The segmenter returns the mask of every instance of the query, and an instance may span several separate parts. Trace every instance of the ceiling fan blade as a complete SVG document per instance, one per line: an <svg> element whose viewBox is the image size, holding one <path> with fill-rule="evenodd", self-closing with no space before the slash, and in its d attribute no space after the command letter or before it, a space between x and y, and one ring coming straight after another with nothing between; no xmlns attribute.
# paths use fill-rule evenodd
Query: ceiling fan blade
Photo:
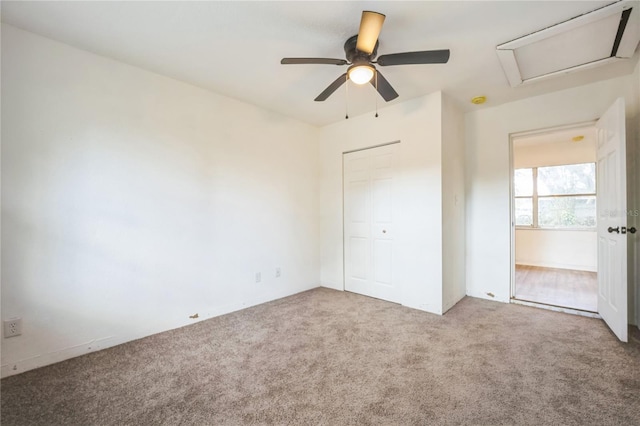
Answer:
<svg viewBox="0 0 640 426"><path fill-rule="evenodd" d="M385 19L385 15L376 12L368 11L363 11L356 45L356 49L362 52L369 54L373 53L377 41Z"/></svg>
<svg viewBox="0 0 640 426"><path fill-rule="evenodd" d="M398 94L390 84L378 70L370 82L377 90L379 94L383 97L386 102L388 102L398 97Z"/></svg>
<svg viewBox="0 0 640 426"><path fill-rule="evenodd" d="M451 54L448 48L443 50L438 50L424 51L400 53L384 55L377 58L377 65L383 66L413 64L432 64L447 63Z"/></svg>
<svg viewBox="0 0 640 426"><path fill-rule="evenodd" d="M281 60L281 64L319 64L342 65L346 65L349 63L343 59L319 58L284 58Z"/></svg>
<svg viewBox="0 0 640 426"><path fill-rule="evenodd" d="M319 95L315 99L315 101L324 101L342 85L346 82L347 78L347 73L345 73L339 77L333 82Z"/></svg>

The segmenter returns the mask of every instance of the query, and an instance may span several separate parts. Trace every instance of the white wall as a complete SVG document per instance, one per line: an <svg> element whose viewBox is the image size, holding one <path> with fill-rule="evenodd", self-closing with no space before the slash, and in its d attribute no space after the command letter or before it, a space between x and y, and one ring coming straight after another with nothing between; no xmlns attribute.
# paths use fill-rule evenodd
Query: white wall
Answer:
<svg viewBox="0 0 640 426"><path fill-rule="evenodd" d="M544 267L576 270L597 272L597 235L596 231L578 230L517 229L515 233L515 260L516 264Z"/></svg>
<svg viewBox="0 0 640 426"><path fill-rule="evenodd" d="M518 143L518 139L514 137L513 156L514 169L544 166L550 166L596 162L596 155L595 138L586 139L582 142L578 143L570 142L559 142L535 145L522 145ZM593 131L595 134L595 127Z"/></svg>
<svg viewBox="0 0 640 426"><path fill-rule="evenodd" d="M435 313L442 313L442 206L441 189L442 185L441 168L441 92L411 100L380 110L378 119L371 114L351 118L322 128L320 134L320 188L321 282L323 286L343 290L343 238L342 153L347 151L369 147L400 140L398 174L402 216L394 219L398 262L394 266L400 283L402 304Z"/></svg>
<svg viewBox="0 0 640 426"><path fill-rule="evenodd" d="M23 317L23 335L2 341L2 376L12 374L91 351L194 322L189 316L198 313L199 320L312 288L319 284L318 187L317 128L192 86L92 54L4 25L2 32L2 317ZM255 272L262 272L262 283L255 283ZM282 267L282 277L275 278L275 267Z"/></svg>
<svg viewBox="0 0 640 426"><path fill-rule="evenodd" d="M443 267L443 313L452 307L466 295L465 262L465 180L464 165L465 158L464 149L464 116L451 98L443 93L442 102L442 201L443 213L442 217Z"/></svg>
<svg viewBox="0 0 640 426"><path fill-rule="evenodd" d="M638 118L637 74L556 92L469 113L465 115L466 139L467 247L467 295L508 302L510 295L511 244L509 202L510 198L509 179L509 134L595 120L620 96L625 97L628 123L635 123Z"/></svg>

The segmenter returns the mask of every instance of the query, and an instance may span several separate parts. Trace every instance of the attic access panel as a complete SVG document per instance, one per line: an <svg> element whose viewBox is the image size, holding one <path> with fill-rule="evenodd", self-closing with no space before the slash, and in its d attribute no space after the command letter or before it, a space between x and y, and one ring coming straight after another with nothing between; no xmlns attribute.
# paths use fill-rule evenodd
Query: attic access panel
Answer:
<svg viewBox="0 0 640 426"><path fill-rule="evenodd" d="M542 80L555 76L603 65L633 56L640 38L640 34L631 13L637 14L638 10L633 11L631 2L618 2L497 46L497 53L509 82L512 87Z"/></svg>

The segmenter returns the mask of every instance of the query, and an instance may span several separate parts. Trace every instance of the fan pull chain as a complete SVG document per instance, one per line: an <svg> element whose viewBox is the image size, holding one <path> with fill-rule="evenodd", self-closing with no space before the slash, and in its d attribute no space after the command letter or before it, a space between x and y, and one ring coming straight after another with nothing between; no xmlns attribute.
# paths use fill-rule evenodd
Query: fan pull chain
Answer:
<svg viewBox="0 0 640 426"><path fill-rule="evenodd" d="M349 119L348 110L348 93L349 95L348 86L348 75L346 75L345 78L345 91L346 95L345 110L345 119Z"/></svg>
<svg viewBox="0 0 640 426"><path fill-rule="evenodd" d="M378 116L378 93L377 95L378 89L378 73L376 69L375 74L375 87L376 91L375 100L375 118L379 117Z"/></svg>

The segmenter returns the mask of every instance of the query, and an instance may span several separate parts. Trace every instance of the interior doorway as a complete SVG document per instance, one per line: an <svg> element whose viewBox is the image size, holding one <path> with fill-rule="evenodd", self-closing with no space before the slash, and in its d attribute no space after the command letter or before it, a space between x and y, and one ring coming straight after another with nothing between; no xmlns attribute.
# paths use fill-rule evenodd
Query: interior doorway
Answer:
<svg viewBox="0 0 640 426"><path fill-rule="evenodd" d="M597 193L597 131L594 122L578 125L513 135L511 139L512 164L513 270L512 299L520 301L592 313L598 312Z"/></svg>

